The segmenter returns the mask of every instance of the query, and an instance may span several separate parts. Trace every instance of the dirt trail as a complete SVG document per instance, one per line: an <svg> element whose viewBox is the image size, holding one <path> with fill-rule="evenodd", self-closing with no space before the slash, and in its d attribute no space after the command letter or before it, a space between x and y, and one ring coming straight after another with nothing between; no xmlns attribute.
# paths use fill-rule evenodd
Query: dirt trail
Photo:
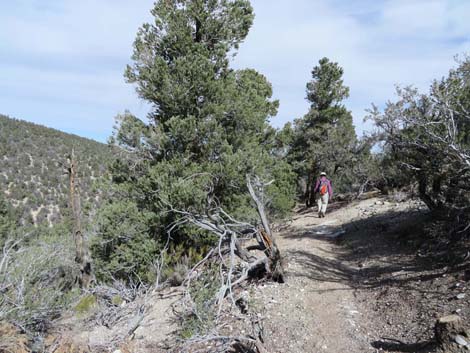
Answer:
<svg viewBox="0 0 470 353"><path fill-rule="evenodd" d="M292 221L276 234L276 241L286 261L285 266L287 283L281 284L271 282L257 283L245 288L248 309L252 316L233 316L225 327L229 335L242 336L258 331L268 353L320 353L415 352L428 353L433 351L433 328L436 318L458 313L464 322L470 322L470 261L458 261L452 266L446 256L435 257L436 250L419 230L427 216L421 204L411 200L400 202L375 198L346 205L334 211L334 204L325 218L319 219L313 209L297 211ZM128 348L133 352L174 352L176 324L172 309L174 303L178 303L179 296L177 288L175 293L156 293L146 301L151 304ZM124 319L112 328L92 327L88 332L81 332L81 341L91 346L109 346L114 337L124 335L131 323ZM452 253L456 260L463 254Z"/></svg>
<svg viewBox="0 0 470 353"><path fill-rule="evenodd" d="M356 220L365 208L376 208L377 199L372 199L329 213L326 218L319 219L312 209L296 215L289 227L278 235L277 242L287 261L287 285L268 284L261 286L256 297L265 303L265 334L268 351L297 353L318 352L340 353L349 352L372 352L376 351L370 344L367 328L363 326L362 314L355 301L353 283L360 270L340 261L342 249L335 244L335 239L345 232L344 225ZM382 207L378 212L385 212L389 207Z"/></svg>

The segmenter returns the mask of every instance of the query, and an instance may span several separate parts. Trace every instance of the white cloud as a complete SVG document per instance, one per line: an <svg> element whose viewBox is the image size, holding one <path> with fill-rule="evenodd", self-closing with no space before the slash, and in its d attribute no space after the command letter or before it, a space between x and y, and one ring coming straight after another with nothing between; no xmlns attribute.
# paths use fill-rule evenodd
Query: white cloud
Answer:
<svg viewBox="0 0 470 353"><path fill-rule="evenodd" d="M366 110L373 102L380 105L393 97L396 84L406 85L413 84L422 89L426 89L432 79L442 77L453 64L453 55L470 50L470 42L463 40L470 35L470 26L462 17L463 2L436 0L345 1L307 0L291 2L292 6L285 6L285 2L274 1L267 11L264 0L254 0L253 4L257 14L256 22L235 63L239 67L255 67L265 74L273 84L275 96L282 100L278 118L273 120L274 125L281 126L287 121L306 113L309 104L305 101L305 84L311 77L310 71L320 58L326 56L340 64L345 70L345 83L350 86L351 96L346 105L352 110L359 131L367 127L361 122Z"/></svg>
<svg viewBox="0 0 470 353"><path fill-rule="evenodd" d="M345 68L345 83L351 88L351 96L346 105L352 110L359 130L365 127L362 122L364 111L373 102L380 105L393 97L395 84L413 84L425 90L432 79L442 77L454 63L452 56L470 50L470 3L462 0L297 0L288 2L284 0L252 0L256 13L254 26L234 62L235 67L252 67L263 73L273 84L275 97L280 99L281 105L279 113L272 123L277 127L306 113L309 104L305 101L305 84L309 80L312 67L325 55ZM136 31L143 22L152 20L149 14L153 0L84 0L79 2L70 0L17 0L13 2L3 2L0 6L0 77L0 105L5 113L81 133L85 133L105 139L111 128L113 116L127 107L143 116L148 107L136 97L132 87L125 83L122 74L125 64L129 63Z"/></svg>

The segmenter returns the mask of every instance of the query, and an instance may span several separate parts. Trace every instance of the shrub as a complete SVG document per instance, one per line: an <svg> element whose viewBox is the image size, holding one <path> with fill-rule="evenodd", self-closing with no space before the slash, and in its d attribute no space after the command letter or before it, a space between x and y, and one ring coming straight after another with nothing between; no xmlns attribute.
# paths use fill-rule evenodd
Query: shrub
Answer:
<svg viewBox="0 0 470 353"><path fill-rule="evenodd" d="M133 281L140 281L151 282L156 278L156 274L152 271L152 264L162 246L152 234L150 226L152 222L152 214L138 209L137 205L130 201L123 201L105 205L97 216L96 233L91 242L91 251L97 278L106 281L111 281L115 279L121 279L126 282Z"/></svg>
<svg viewBox="0 0 470 353"><path fill-rule="evenodd" d="M8 239L4 247L4 251L0 259L0 292L2 296L0 300L0 321L10 322L33 332L46 331L52 319L56 318L65 307L67 307L77 293L73 287L79 270L73 260L74 252L70 240L64 237L60 227L52 229L46 228L41 229L41 234L36 238L27 239L24 235L23 239L28 242L22 242L18 239Z"/></svg>
<svg viewBox="0 0 470 353"><path fill-rule="evenodd" d="M403 174L407 176L410 184L414 183L418 184L418 192L421 199L435 214L456 221L458 232L462 235L469 232L468 224L470 212L470 88L468 83L470 78L470 58L466 58L457 69L450 71L448 77L433 83L428 94L419 94L417 90L410 87L398 90L399 100L388 104L383 114L376 107L371 111L373 119L380 130L387 150Z"/></svg>
<svg viewBox="0 0 470 353"><path fill-rule="evenodd" d="M187 313L182 322L182 328L180 335L184 338L189 338L195 335L203 335L210 331L210 330L214 324L216 313L216 294L220 287L220 283L218 273L218 266L212 265L207 268L190 286L189 293L193 302L192 312Z"/></svg>

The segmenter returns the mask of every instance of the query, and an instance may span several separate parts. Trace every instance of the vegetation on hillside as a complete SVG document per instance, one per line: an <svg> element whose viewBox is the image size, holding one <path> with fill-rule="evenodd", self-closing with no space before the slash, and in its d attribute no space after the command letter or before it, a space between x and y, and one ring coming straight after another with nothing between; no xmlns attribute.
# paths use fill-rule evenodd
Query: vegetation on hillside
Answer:
<svg viewBox="0 0 470 353"><path fill-rule="evenodd" d="M109 148L105 145L92 140L76 136L35 124L0 115L0 191L19 214L19 221L21 225L57 224L66 220L68 213L69 187L65 168L68 158L73 148L79 160L79 171L81 192L83 201L89 209L96 209L100 198L100 192L93 188L93 183L106 173L111 154Z"/></svg>
<svg viewBox="0 0 470 353"><path fill-rule="evenodd" d="M57 318L73 301L80 293L77 283L79 268L75 262L75 246L71 232L71 218L69 200L69 180L66 172L67 160L73 150L78 158L80 191L86 213L82 215L84 219L89 219L97 210L102 193L93 186L104 176L111 155L109 147L97 142L34 124L0 115L0 317L0 321L12 323L31 336L48 329L53 319ZM90 229L91 222L86 223Z"/></svg>

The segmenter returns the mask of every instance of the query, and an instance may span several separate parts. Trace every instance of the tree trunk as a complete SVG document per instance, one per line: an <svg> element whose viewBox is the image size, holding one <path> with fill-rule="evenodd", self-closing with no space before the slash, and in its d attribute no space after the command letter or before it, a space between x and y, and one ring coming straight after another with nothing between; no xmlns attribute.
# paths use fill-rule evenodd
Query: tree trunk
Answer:
<svg viewBox="0 0 470 353"><path fill-rule="evenodd" d="M73 236L76 250L75 261L80 265L80 276L77 280L82 288L88 288L91 283L94 279L91 267L91 263L88 246L87 246L85 237L82 231L81 220L81 204L79 186L77 178L77 163L75 159L74 150L72 150L68 168L69 180L70 204L72 212L73 226Z"/></svg>
<svg viewBox="0 0 470 353"><path fill-rule="evenodd" d="M254 190L250 179L247 175L247 185L252 199L256 202L257 210L261 220L263 228L259 230L259 235L266 248L265 253L269 261L268 268L272 278L277 282L284 283L284 273L281 254L275 242L275 239L271 231L269 223L265 212L263 203L259 199Z"/></svg>
<svg viewBox="0 0 470 353"><path fill-rule="evenodd" d="M316 203L315 196L315 189L314 191L316 181L317 179L316 177L319 172L319 168L318 163L314 161L311 166L308 175L307 185L306 196L306 203L307 207L313 207Z"/></svg>
<svg viewBox="0 0 470 353"><path fill-rule="evenodd" d="M311 173L309 172L308 174L306 186L305 195L305 203L307 208L312 206L311 199L312 178L313 177Z"/></svg>

